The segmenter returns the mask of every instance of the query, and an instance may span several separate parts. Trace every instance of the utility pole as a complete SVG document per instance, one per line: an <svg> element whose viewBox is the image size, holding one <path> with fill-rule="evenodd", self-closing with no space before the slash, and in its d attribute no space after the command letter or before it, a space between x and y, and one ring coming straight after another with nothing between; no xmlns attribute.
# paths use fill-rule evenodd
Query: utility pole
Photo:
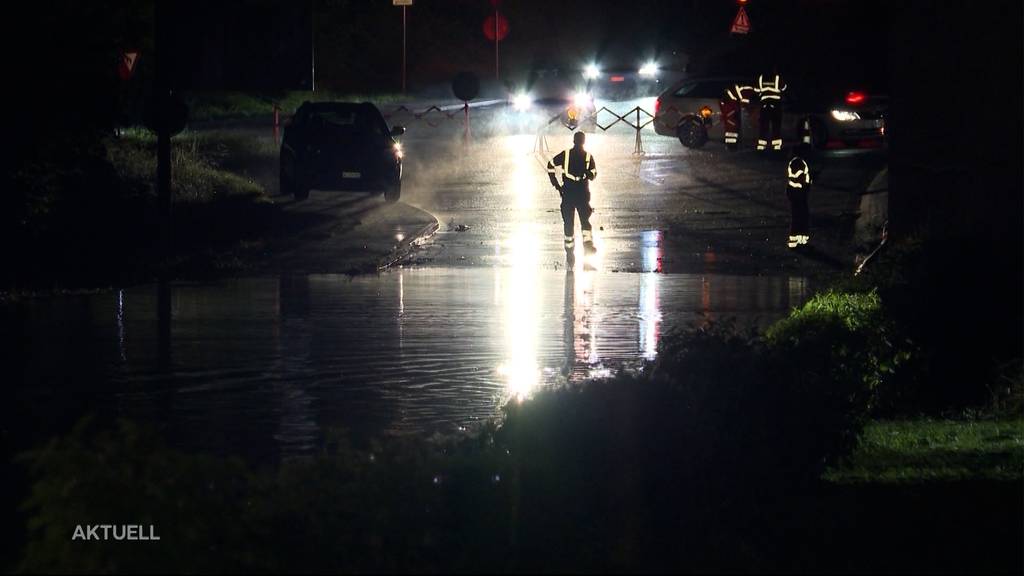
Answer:
<svg viewBox="0 0 1024 576"><path fill-rule="evenodd" d="M494 16L495 26L495 73L496 81L500 81L499 66L499 23L498 2L494 2L495 12Z"/></svg>
<svg viewBox="0 0 1024 576"><path fill-rule="evenodd" d="M406 80L407 78L406 70L407 58L407 8L413 4L413 0L392 0L393 6L400 6L402 9L402 66L401 77L402 93L406 94L407 84Z"/></svg>
<svg viewBox="0 0 1024 576"><path fill-rule="evenodd" d="M155 96L153 104L156 108L157 140L157 189L161 247L164 257L170 256L172 239L171 158L171 141L169 116L170 92L170 52L167 0L157 0L155 8L155 25L156 65Z"/></svg>
<svg viewBox="0 0 1024 576"><path fill-rule="evenodd" d="M407 45L406 27L407 23L407 6L403 4L402 9L403 19L402 17L403 25L402 29L403 31L403 40L402 45L403 49L402 66L402 93L406 94L406 77L407 71L406 64L407 62L406 57L407 53L406 49Z"/></svg>
<svg viewBox="0 0 1024 576"><path fill-rule="evenodd" d="M315 93L316 80L315 82L316 70L316 45L315 41L316 33L315 4L315 0L310 0L310 7L311 31L310 37L311 43L311 91Z"/></svg>

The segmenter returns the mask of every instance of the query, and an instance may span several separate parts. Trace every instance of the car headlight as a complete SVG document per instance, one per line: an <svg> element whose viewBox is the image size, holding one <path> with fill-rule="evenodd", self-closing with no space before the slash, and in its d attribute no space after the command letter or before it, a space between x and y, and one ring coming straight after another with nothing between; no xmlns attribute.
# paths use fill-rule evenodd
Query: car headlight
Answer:
<svg viewBox="0 0 1024 576"><path fill-rule="evenodd" d="M573 98L573 102L576 107L587 107L592 103L592 99L591 95L585 92L577 92Z"/></svg>
<svg viewBox="0 0 1024 576"><path fill-rule="evenodd" d="M598 78L600 75L600 71L596 64L590 64L585 67L584 72L584 78L589 80Z"/></svg>
<svg viewBox="0 0 1024 576"><path fill-rule="evenodd" d="M639 75L646 77L652 77L656 76L658 69L656 63L652 62L648 62L642 66L639 70Z"/></svg>
<svg viewBox="0 0 1024 576"><path fill-rule="evenodd" d="M845 110L833 109L831 112L831 116L836 120L842 122L846 122L850 121L859 120L860 118L859 114L856 112Z"/></svg>
<svg viewBox="0 0 1024 576"><path fill-rule="evenodd" d="M402 148L401 144L396 142L393 146L393 149L395 157L400 160L404 158L404 152Z"/></svg>
<svg viewBox="0 0 1024 576"><path fill-rule="evenodd" d="M532 105L532 99L527 93L521 93L516 95L513 99L513 106L516 111L524 111L529 109Z"/></svg>

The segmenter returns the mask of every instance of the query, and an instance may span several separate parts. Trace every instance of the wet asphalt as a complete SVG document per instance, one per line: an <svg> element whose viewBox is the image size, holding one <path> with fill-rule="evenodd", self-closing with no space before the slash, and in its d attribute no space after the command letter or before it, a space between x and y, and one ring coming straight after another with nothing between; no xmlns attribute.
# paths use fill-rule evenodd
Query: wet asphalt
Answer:
<svg viewBox="0 0 1024 576"><path fill-rule="evenodd" d="M643 155L637 155L635 132L623 126L588 135L587 147L597 161L599 176L592 186L596 256L577 255L573 269L566 269L557 193L548 184L545 160L571 143L571 132L556 124L540 143L535 132L511 130L507 110L500 107L473 116L469 142L457 118L431 125L407 118L403 204L390 207L377 198L314 190L308 203L288 209L332 214L330 206L359 206L358 224L339 236L311 234L273 257L285 263L249 277L211 282L129 287L111 292L41 298L4 306L5 324L24 334L13 353L22 380L11 409L29 417L27 437L43 437L86 412L145 420L161 427L174 444L187 449L239 455L258 461L309 454L332 430L345 429L359 440L383 435L449 433L495 418L508 400L526 401L538 389L643 368L666 333L698 322L731 320L743 325L766 325L805 300L820 271L853 269L846 223L856 214L860 193L885 161L879 152L823 157L811 201L813 251L795 254L786 249L785 157L761 157L751 150L731 153L715 142L700 150L684 150L677 140L642 132ZM358 231L371 230L380 246L398 247L395 262L377 274L346 276L344 250L366 249ZM623 111L650 102L620 103ZM423 225L436 217L438 228Z"/></svg>

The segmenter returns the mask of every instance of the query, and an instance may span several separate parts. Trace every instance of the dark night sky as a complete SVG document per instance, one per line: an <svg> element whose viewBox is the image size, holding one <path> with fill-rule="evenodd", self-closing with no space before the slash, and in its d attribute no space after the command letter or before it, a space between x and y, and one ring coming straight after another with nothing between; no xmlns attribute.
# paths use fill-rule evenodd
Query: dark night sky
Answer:
<svg viewBox="0 0 1024 576"><path fill-rule="evenodd" d="M746 8L754 28L746 37L730 36L727 29L738 7L731 0L677 1L636 0L628 3L605 0L505 0L500 7L510 22L511 33L501 46L503 74L512 78L537 61L573 66L592 59L620 62L655 57L671 66L673 52L685 53L693 63L691 70L750 73L776 62L789 69L833 69L822 65L837 57L844 62L847 75L880 77L878 63L885 60L889 31L884 2L837 0L751 0ZM317 0L313 2L284 3L259 0L225 3L186 0L172 3L177 61L183 86L278 89L309 88L310 20L314 20L318 82L340 90L393 89L401 56L401 10L385 0ZM418 0L408 12L408 55L410 80L422 84L446 81L459 70L473 70L485 77L493 74L494 50L480 28L492 9L486 0Z"/></svg>

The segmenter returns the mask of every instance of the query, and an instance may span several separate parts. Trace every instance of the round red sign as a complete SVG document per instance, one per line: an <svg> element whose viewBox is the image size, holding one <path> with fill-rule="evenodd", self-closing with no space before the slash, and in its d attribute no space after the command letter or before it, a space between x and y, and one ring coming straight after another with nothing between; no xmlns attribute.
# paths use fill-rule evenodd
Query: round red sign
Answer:
<svg viewBox="0 0 1024 576"><path fill-rule="evenodd" d="M504 40L509 32L509 24L507 18L503 15L497 12L497 22L494 15L491 15L486 18L483 25L483 31L485 36L488 40L493 41L497 38L498 41Z"/></svg>

